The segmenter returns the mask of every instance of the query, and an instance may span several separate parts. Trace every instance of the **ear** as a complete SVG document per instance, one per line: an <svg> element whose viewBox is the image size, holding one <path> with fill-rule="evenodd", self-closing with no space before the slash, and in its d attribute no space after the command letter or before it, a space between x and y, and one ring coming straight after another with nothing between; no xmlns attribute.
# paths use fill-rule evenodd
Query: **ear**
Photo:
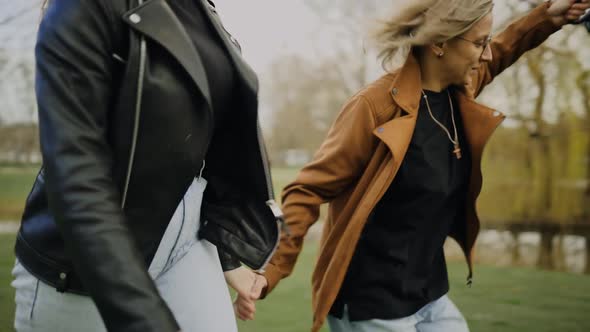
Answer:
<svg viewBox="0 0 590 332"><path fill-rule="evenodd" d="M430 44L429 51L433 53L435 56L440 58L441 57L444 55L446 47L446 43L442 43Z"/></svg>

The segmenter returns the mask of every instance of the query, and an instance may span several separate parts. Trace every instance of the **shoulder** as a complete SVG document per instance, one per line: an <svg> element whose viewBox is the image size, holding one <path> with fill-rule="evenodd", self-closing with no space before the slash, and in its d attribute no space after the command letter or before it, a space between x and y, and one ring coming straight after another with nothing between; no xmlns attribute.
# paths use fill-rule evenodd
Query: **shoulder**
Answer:
<svg viewBox="0 0 590 332"><path fill-rule="evenodd" d="M390 90L393 82L397 74L396 72L386 74L363 88L352 98L360 98L365 100L372 112L378 125L385 122L392 118L398 108L394 101Z"/></svg>
<svg viewBox="0 0 590 332"><path fill-rule="evenodd" d="M129 9L128 6L129 1L123 0L51 0L47 7L40 25L37 37L38 42L49 44L64 45L79 44L82 42L95 43L95 45L106 45L111 44L125 34L124 26L125 24L122 18L123 14Z"/></svg>
<svg viewBox="0 0 590 332"><path fill-rule="evenodd" d="M69 28L70 25L77 25L78 29L82 30L98 22L104 25L112 24L116 12L114 10L121 1L111 0L50 0L47 6L44 10L40 31L43 32L43 28L52 28L57 29L60 27Z"/></svg>

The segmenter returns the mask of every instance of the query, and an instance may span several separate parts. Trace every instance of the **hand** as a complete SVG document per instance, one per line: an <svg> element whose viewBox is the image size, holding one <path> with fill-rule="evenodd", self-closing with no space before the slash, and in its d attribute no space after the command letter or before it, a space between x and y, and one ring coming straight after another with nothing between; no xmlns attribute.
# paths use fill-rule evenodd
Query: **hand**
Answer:
<svg viewBox="0 0 590 332"><path fill-rule="evenodd" d="M259 299L264 288L267 287L268 283L265 277L256 273L256 278L252 286L249 296L244 296L238 295L238 296L234 303L234 310L237 316L242 320L253 320L256 310L255 301Z"/></svg>
<svg viewBox="0 0 590 332"><path fill-rule="evenodd" d="M255 283L257 274L250 270L242 266L241 267L228 271L224 272L224 276L227 283L230 286L237 292L239 296L250 298L250 293Z"/></svg>
<svg viewBox="0 0 590 332"><path fill-rule="evenodd" d="M576 0L553 0L548 10L548 14L552 16L551 20L552 20L554 24L560 26L564 25L568 23L575 23L585 12L590 6L590 0L580 0L580 2L576 2Z"/></svg>
<svg viewBox="0 0 590 332"><path fill-rule="evenodd" d="M268 282L266 278L262 275L258 274L256 274L256 279L251 292L252 295L254 300L258 300L262 294L263 290L268 286Z"/></svg>

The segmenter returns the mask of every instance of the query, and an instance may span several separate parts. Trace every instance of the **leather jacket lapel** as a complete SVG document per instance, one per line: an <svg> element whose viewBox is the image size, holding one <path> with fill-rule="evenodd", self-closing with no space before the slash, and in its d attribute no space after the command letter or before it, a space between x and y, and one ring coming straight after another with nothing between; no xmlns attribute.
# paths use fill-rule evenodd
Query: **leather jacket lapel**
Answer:
<svg viewBox="0 0 590 332"><path fill-rule="evenodd" d="M211 108L212 105L211 100L210 90L205 69L200 56L189 36L181 23L167 3L163 0L148 0L143 4L127 12L123 15L123 19L134 29L160 44L172 54L188 73L194 82L198 87Z"/></svg>
<svg viewBox="0 0 590 332"><path fill-rule="evenodd" d="M258 92L258 77L248 64L246 64L242 57L239 47L231 35L224 28L216 12L214 7L205 0L199 0L200 6L204 6L204 11L207 17L211 22L215 30L216 30L229 54L236 69L252 91L256 93Z"/></svg>

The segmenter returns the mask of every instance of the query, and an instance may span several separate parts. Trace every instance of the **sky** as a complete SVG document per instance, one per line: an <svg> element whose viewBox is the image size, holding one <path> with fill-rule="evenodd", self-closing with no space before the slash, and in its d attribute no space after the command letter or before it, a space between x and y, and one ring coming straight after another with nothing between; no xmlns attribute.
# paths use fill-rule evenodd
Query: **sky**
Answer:
<svg viewBox="0 0 590 332"><path fill-rule="evenodd" d="M309 46L309 38L317 31L318 19L306 6L303 0L216 0L216 7L228 31L240 41L244 52L244 56L256 70L262 70L280 54L302 52ZM0 0L0 44L0 48L29 51L33 48L35 37L35 32L39 18L39 7L42 0ZM7 24L1 24L14 15L19 18L9 20Z"/></svg>
<svg viewBox="0 0 590 332"><path fill-rule="evenodd" d="M262 83L270 79L268 70L273 62L288 54L297 54L313 58L320 54L329 53L335 38L315 13L308 8L304 0L215 0L217 10L227 30L238 39L242 47L244 57L258 74ZM42 0L0 0L0 51L13 54L15 58L22 57L32 59L36 32L40 14L39 10ZM22 120L21 115L15 109L19 99L13 91L19 87L11 82L5 71L0 68L0 78L5 84L0 84L0 95L4 100L0 102L2 116L10 122ZM502 22L505 11L500 10L502 1L498 1L495 11L496 22ZM506 107L498 97L490 106L500 108ZM261 104L261 112L265 118L272 112ZM387 3L394 0L381 0Z"/></svg>
<svg viewBox="0 0 590 332"><path fill-rule="evenodd" d="M303 0L215 0L216 8L226 28L241 44L244 57L257 73L262 81L266 80L268 69L271 63L285 54L304 54L309 53L311 39L321 46L321 38L318 38L319 20L315 14L308 9ZM0 47L3 52L13 54L15 58L28 58L32 60L37 27L39 19L39 10L42 0L0 0ZM20 113L5 114L16 107L4 107L3 118L10 122L22 120ZM3 94L1 90L0 95L14 95L11 91ZM5 86L4 89L13 90L13 86ZM269 114L262 105L262 112ZM4 102L10 104L9 100Z"/></svg>
<svg viewBox="0 0 590 332"><path fill-rule="evenodd" d="M263 73L274 60L285 54L297 53L303 54L310 48L310 38L317 38L317 31L319 23L317 16L309 10L301 0L217 0L215 3L222 20L228 31L237 38L242 47L244 59L259 73Z"/></svg>

